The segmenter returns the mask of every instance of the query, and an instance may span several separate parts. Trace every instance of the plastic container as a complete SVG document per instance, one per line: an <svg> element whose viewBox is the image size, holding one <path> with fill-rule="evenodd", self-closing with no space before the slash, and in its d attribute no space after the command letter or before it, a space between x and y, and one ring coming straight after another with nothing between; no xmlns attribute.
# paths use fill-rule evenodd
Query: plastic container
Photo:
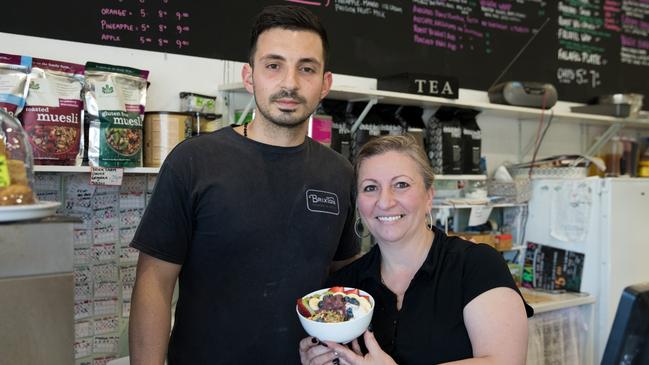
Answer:
<svg viewBox="0 0 649 365"><path fill-rule="evenodd" d="M192 125L192 113L156 111L157 112L146 112L144 119L144 138L145 142L144 157L144 166L149 167L159 167L172 149L179 143L186 138L191 137Z"/></svg>
<svg viewBox="0 0 649 365"><path fill-rule="evenodd" d="M510 203L523 203L528 201L531 199L532 191L532 186L529 179L524 177L520 177L514 180L506 182L502 181L489 180L487 183L488 196L496 196L504 198L503 202Z"/></svg>
<svg viewBox="0 0 649 365"><path fill-rule="evenodd" d="M27 135L18 120L0 108L0 206L33 204L37 202L33 190L33 158L31 146Z"/></svg>
<svg viewBox="0 0 649 365"><path fill-rule="evenodd" d="M468 180L464 186L462 193L462 197L469 199L483 199L487 198L487 184L485 180Z"/></svg>
<svg viewBox="0 0 649 365"><path fill-rule="evenodd" d="M201 113L195 112L191 112L192 124L192 135L198 135L215 131L227 125L221 117L221 114Z"/></svg>
<svg viewBox="0 0 649 365"><path fill-rule="evenodd" d="M205 95L188 92L180 92L181 106L181 110L188 112L198 112L212 114L216 114L216 96Z"/></svg>

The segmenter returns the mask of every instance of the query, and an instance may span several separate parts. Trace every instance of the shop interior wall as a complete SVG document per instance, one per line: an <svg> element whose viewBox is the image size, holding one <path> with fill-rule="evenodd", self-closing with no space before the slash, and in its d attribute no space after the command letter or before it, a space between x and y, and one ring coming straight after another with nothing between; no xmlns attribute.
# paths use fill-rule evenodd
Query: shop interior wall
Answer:
<svg viewBox="0 0 649 365"><path fill-rule="evenodd" d="M127 66L149 70L151 85L149 89L146 109L150 111L179 111L179 92L184 91L214 95L218 94L218 84L240 82L241 63L221 60L82 43L10 34L0 32L0 52L52 59L83 64L90 61ZM539 119L520 120L490 115L479 115L478 121L483 133L483 155L487 160L488 172L493 171L497 166L506 161L513 162L526 161L531 158L531 149L529 144L535 140ZM554 122L547 134L538 154L538 158L559 154L584 153L595 137L605 131L604 127L573 123ZM340 86L352 86L367 89L376 87L376 80L372 79L336 74L334 78L334 84ZM486 92L472 90L460 89L460 96L463 100L487 102ZM572 103L560 102L555 106L555 111L568 110ZM639 131L625 131L626 134L637 135ZM237 100L246 101L241 96Z"/></svg>
<svg viewBox="0 0 649 365"><path fill-rule="evenodd" d="M221 60L88 44L9 34L0 32L0 52L14 54L26 55L83 64L88 61L114 64L150 70L150 85L146 108L150 111L161 110L176 111L180 108L179 92L188 91L205 94L216 95L220 84L240 82L241 63ZM491 172L500 164L506 161L514 162L530 160L531 156L531 146L538 128L538 119L520 120L484 114L477 118L483 133L483 155L487 158L488 170ZM558 154L567 154L584 152L593 141L594 137L602 133L606 127L574 123L555 122L549 130L538 154L538 158ZM376 87L376 80L345 75L334 75L334 83L338 86L348 86L371 89ZM486 92L461 89L460 96L464 101L487 102ZM123 356L127 354L126 326L124 321L120 326L120 345L118 353ZM236 99L237 108L245 104L249 98L240 94ZM561 110L568 110L570 103L559 102L554 109ZM631 130L623 133L633 135L643 133ZM122 271L132 267L120 267ZM428 110L427 115L431 114L433 110ZM92 226L89 231L98 228ZM118 209L119 215L124 214Z"/></svg>

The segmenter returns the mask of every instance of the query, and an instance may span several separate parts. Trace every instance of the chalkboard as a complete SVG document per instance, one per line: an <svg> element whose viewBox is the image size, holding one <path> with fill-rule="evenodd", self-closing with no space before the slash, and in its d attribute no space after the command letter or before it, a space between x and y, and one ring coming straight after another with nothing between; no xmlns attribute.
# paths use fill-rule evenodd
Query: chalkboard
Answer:
<svg viewBox="0 0 649 365"><path fill-rule="evenodd" d="M296 4L310 8L321 17L330 35L332 48L330 65L333 72L374 78L408 72L458 77L461 88L486 90L547 19L546 24L501 80L541 81L555 84L561 100L586 102L598 95L620 92L635 92L649 95L649 2L639 0L570 0L556 1L534 0L286 0L282 1L136 0L100 0L76 1L69 4L59 1L32 0L11 3L0 22L0 31L11 33L236 61L246 61L250 27L255 14L266 4ZM128 65L128 60L110 62Z"/></svg>

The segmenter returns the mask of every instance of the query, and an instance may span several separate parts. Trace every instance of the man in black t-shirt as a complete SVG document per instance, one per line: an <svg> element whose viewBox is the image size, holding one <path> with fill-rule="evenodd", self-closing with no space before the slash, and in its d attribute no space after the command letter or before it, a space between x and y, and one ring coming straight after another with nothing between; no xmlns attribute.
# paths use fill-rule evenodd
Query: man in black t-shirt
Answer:
<svg viewBox="0 0 649 365"><path fill-rule="evenodd" d="M187 140L177 146L163 163L152 198L131 244L140 251L136 282L131 302L130 341L131 364L162 364L166 358L169 364L290 364L299 362L298 341L304 336L295 311L295 299L322 286L331 265L339 267L355 258L360 248L353 232L354 210L352 200L353 172L350 163L331 150L306 137L307 119L331 88L332 74L324 70L328 47L326 33L315 16L303 8L274 5L263 10L258 17L251 38L249 64L243 65L242 76L246 89L254 94L257 105L254 120L246 126L226 128ZM172 291L178 278L179 296L173 329L169 338Z"/></svg>

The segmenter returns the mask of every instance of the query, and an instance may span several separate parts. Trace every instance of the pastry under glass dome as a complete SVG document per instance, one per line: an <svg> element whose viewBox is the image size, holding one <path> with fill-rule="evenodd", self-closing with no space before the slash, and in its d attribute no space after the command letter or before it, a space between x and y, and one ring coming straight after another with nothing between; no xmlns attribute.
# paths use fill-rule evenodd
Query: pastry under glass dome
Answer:
<svg viewBox="0 0 649 365"><path fill-rule="evenodd" d="M33 158L31 146L27 135L18 120L0 107L0 206L36 204L37 200L33 191Z"/></svg>

